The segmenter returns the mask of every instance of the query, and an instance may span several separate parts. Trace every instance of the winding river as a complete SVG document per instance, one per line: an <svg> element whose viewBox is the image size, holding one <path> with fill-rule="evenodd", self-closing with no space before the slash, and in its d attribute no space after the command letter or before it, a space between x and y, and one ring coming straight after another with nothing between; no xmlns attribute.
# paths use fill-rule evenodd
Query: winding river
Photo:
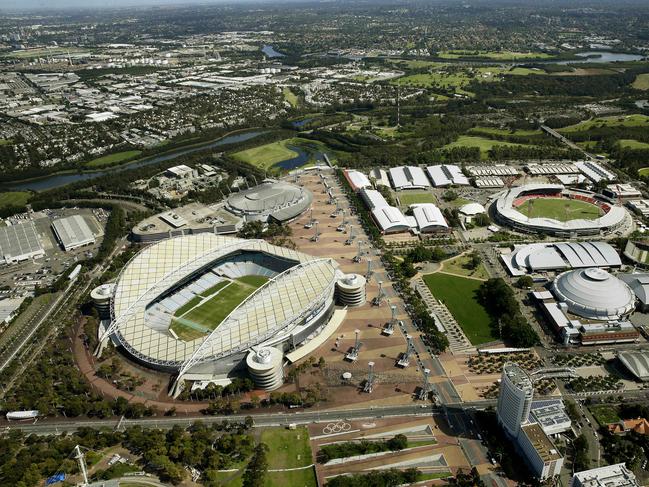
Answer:
<svg viewBox="0 0 649 487"><path fill-rule="evenodd" d="M91 179L106 175L156 164L189 154L204 150L246 141L256 137L268 131L265 130L254 130L230 135L188 147L175 149L159 155L154 155L98 171L76 172L54 174L39 178L3 184L7 189L17 191L25 190L40 191L56 188L79 181Z"/></svg>

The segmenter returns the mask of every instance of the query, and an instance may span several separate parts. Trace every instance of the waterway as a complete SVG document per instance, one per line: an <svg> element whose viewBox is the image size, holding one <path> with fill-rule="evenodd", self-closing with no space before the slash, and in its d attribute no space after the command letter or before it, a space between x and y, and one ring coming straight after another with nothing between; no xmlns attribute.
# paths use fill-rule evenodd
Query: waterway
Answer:
<svg viewBox="0 0 649 487"><path fill-rule="evenodd" d="M28 190L35 191L44 191L80 181L92 179L106 175L153 165L196 152L242 142L249 140L266 132L265 130L254 130L230 135L186 148L180 148L158 155L148 157L108 168L104 170L83 172L54 174L36 179L20 181L6 184L9 190L20 191Z"/></svg>
<svg viewBox="0 0 649 487"><path fill-rule="evenodd" d="M275 50L273 46L268 45L264 45L261 50L268 58L272 58L285 57L285 54L279 52Z"/></svg>
<svg viewBox="0 0 649 487"><path fill-rule="evenodd" d="M281 169L289 171L305 165L313 158L317 161L324 161L324 156L323 152L311 150L309 151L297 146L287 144L287 148L297 153L297 156L274 164L273 167L281 168Z"/></svg>
<svg viewBox="0 0 649 487"><path fill-rule="evenodd" d="M568 64L591 63L608 63L628 61L639 61L645 58L641 55L621 53L616 53L608 51L589 51L587 52L576 53L575 55L585 59L575 60L547 61L547 63L553 63L565 65Z"/></svg>

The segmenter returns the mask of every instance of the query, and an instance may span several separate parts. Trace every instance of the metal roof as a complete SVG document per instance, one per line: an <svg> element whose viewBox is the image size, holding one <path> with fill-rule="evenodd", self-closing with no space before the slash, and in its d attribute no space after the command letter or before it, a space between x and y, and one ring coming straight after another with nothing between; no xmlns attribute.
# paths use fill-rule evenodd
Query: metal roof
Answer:
<svg viewBox="0 0 649 487"><path fill-rule="evenodd" d="M437 187L452 185L470 185L468 178L463 173L460 167L456 165L436 165L427 167L427 171L430 178L433 182L433 185Z"/></svg>
<svg viewBox="0 0 649 487"><path fill-rule="evenodd" d="M57 237L65 249L72 248L94 242L95 236L82 215L73 215L68 217L57 219L52 222L53 229Z"/></svg>
<svg viewBox="0 0 649 487"><path fill-rule="evenodd" d="M640 380L645 381L649 381L649 351L643 350L639 350L637 351L622 351L618 353L618 358L627 368L632 374Z"/></svg>
<svg viewBox="0 0 649 487"><path fill-rule="evenodd" d="M626 283L604 270L597 268L587 268L564 272L557 277L553 283L552 290L558 300L566 303L570 312L586 318L597 320L613 320L631 312L635 306L635 296L632 290Z"/></svg>
<svg viewBox="0 0 649 487"><path fill-rule="evenodd" d="M268 180L257 186L230 195L227 200L227 208L237 215L270 216L281 221L289 220L299 215L311 205L313 198L311 192L304 188L284 182Z"/></svg>
<svg viewBox="0 0 649 487"><path fill-rule="evenodd" d="M394 168L390 168L389 171L392 181L394 189L424 189L430 187L431 185L423 170L416 166L402 166Z"/></svg>
<svg viewBox="0 0 649 487"><path fill-rule="evenodd" d="M411 206L416 222L417 226L421 231L425 231L428 229L433 229L441 227L448 228L448 224L445 219L440 209L432 203L425 203L423 204L415 204Z"/></svg>
<svg viewBox="0 0 649 487"><path fill-rule="evenodd" d="M8 262L14 259L21 260L24 258L28 258L33 255L44 252L33 221L27 221L21 223L0 227L0 252L3 258Z"/></svg>

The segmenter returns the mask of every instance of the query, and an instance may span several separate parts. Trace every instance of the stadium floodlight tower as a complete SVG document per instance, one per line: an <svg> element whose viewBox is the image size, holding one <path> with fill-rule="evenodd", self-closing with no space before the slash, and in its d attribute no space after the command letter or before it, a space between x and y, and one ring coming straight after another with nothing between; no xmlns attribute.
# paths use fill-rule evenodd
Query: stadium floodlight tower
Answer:
<svg viewBox="0 0 649 487"><path fill-rule="evenodd" d="M310 240L313 242L318 242L319 240L320 233L318 229L318 224L319 223L315 222L314 227L314 234L311 238Z"/></svg>
<svg viewBox="0 0 649 487"><path fill-rule="evenodd" d="M335 198L331 189L330 188L327 192L328 196L328 203L329 205L333 205L336 204L336 198Z"/></svg>
<svg viewBox="0 0 649 487"><path fill-rule="evenodd" d="M82 475L83 481L80 485L83 487L85 487L89 485L88 477L87 468L85 457L79 445L76 445L74 449L75 454L75 458L79 465L79 469Z"/></svg>
<svg viewBox="0 0 649 487"><path fill-rule="evenodd" d="M342 210L342 214L343 218L341 223L340 223L336 229L337 231L341 232L345 232L346 230L347 223L346 221L345 210Z"/></svg>
<svg viewBox="0 0 649 487"><path fill-rule="evenodd" d="M383 299L384 299L385 295L382 285L383 285L383 281L378 281L378 284L379 288L377 296L373 298L372 303L372 305L376 306L380 306Z"/></svg>
<svg viewBox="0 0 649 487"><path fill-rule="evenodd" d="M359 338L360 330L356 328L355 333L355 343L353 348L346 354L345 359L349 361L354 362L358 359L359 352L362 345Z"/></svg>
<svg viewBox="0 0 649 487"><path fill-rule="evenodd" d="M411 335L406 335L407 345L406 351L402 353L397 363L398 366L404 368L408 367L410 363L410 358L414 352L414 344Z"/></svg>
<svg viewBox="0 0 649 487"><path fill-rule="evenodd" d="M374 367L375 363L371 361L369 362L368 363L368 375L363 388L364 392L368 393L372 393L375 379L374 374Z"/></svg>
<svg viewBox="0 0 649 487"><path fill-rule="evenodd" d="M355 237L353 229L353 225L350 224L349 229L349 234L347 240L343 243L346 245L350 245L352 244Z"/></svg>
<svg viewBox="0 0 649 487"><path fill-rule="evenodd" d="M424 367L423 374L423 381L422 386L419 392L418 397L419 400L425 400L429 397L430 389L429 379L430 369Z"/></svg>
<svg viewBox="0 0 649 487"><path fill-rule="evenodd" d="M313 208L311 208L310 213L310 218L309 220L304 226L305 229L309 229L311 228L317 223L313 216Z"/></svg>
<svg viewBox="0 0 649 487"><path fill-rule="evenodd" d="M340 205L340 201L339 199L335 199L335 203L336 207L332 213L330 215L331 218L335 218L340 215L340 213L342 209Z"/></svg>
<svg viewBox="0 0 649 487"><path fill-rule="evenodd" d="M390 306L392 315L391 320L387 323L385 325L382 330L382 334L387 336L391 336L394 332L394 328L397 322L396 316L397 312L397 307L396 305L392 305Z"/></svg>
<svg viewBox="0 0 649 487"><path fill-rule="evenodd" d="M358 242L358 250L357 255L353 258L353 262L358 263L362 262L363 251L362 248L362 242L360 239Z"/></svg>
<svg viewBox="0 0 649 487"><path fill-rule="evenodd" d="M371 278L373 274L372 266L372 262L370 258L368 258L367 261L367 269L365 277L369 281Z"/></svg>

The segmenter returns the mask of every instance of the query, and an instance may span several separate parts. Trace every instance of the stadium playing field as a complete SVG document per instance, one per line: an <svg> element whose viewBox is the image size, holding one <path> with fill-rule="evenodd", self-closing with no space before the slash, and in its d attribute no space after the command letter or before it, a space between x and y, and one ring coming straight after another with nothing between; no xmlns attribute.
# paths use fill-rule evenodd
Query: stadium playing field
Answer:
<svg viewBox="0 0 649 487"><path fill-rule="evenodd" d="M265 283L268 279L261 276L247 276L225 283L220 283L207 291L196 297L176 312L170 328L181 340L188 341L198 339L214 330L238 305Z"/></svg>
<svg viewBox="0 0 649 487"><path fill-rule="evenodd" d="M559 221L564 222L577 219L590 220L595 220L603 215L603 211L597 206L584 201L561 198L537 198L525 202L516 208L521 214L531 218L550 218Z"/></svg>

